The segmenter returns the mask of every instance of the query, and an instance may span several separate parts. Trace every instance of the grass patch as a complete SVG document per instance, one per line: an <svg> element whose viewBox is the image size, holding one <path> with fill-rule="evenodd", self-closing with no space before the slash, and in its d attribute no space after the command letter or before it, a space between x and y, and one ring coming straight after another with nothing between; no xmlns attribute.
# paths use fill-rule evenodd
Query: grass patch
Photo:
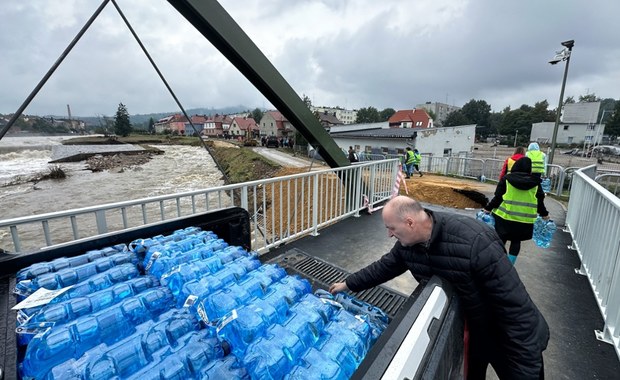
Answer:
<svg viewBox="0 0 620 380"><path fill-rule="evenodd" d="M216 147L210 143L210 149L214 156L214 158L219 164L231 183L237 183L246 182L273 177L273 176L281 167L249 149L237 148L230 148Z"/></svg>

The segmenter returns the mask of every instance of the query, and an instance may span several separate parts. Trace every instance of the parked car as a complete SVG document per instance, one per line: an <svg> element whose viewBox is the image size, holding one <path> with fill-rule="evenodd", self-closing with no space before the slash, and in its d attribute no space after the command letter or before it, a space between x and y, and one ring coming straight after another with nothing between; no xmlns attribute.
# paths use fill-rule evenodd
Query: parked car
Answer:
<svg viewBox="0 0 620 380"><path fill-rule="evenodd" d="M279 141L277 137L273 136L269 136L267 139L266 143L266 147L275 147L275 148L279 147Z"/></svg>

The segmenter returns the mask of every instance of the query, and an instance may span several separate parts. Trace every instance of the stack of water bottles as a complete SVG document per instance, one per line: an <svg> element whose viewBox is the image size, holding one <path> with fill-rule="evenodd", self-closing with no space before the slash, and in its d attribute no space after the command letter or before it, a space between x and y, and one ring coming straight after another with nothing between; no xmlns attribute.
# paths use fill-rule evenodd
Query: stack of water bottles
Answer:
<svg viewBox="0 0 620 380"><path fill-rule="evenodd" d="M58 290L58 294L46 304L21 309L18 313L17 337L20 375L24 378L71 379L102 378L182 378L187 379L304 378L345 379L350 377L389 322L388 318L381 310L344 294L335 296L323 291L312 292L310 282L297 276L289 276L284 269L274 264L261 264L255 253L228 244L211 232L190 227L165 236L161 235L86 253L80 256L35 264L18 272L15 291L20 301L39 289Z"/></svg>
<svg viewBox="0 0 620 380"><path fill-rule="evenodd" d="M533 239L536 245L542 248L549 248L554 234L557 229L557 227L553 220L546 220L538 216L534 224L533 235Z"/></svg>
<svg viewBox="0 0 620 380"><path fill-rule="evenodd" d="M476 219L481 221L486 224L492 227L496 226L495 225L495 220L492 214L484 212L485 211L481 210L476 214Z"/></svg>

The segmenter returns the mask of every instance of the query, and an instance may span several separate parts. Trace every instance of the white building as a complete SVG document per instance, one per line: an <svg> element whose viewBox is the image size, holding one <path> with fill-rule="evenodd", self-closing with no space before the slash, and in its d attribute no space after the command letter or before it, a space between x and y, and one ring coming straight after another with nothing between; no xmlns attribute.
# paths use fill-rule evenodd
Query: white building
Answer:
<svg viewBox="0 0 620 380"><path fill-rule="evenodd" d="M314 112L323 113L329 113L336 116L336 118L345 124L352 124L356 122L357 116L357 110L348 110L337 107L319 107L311 106L310 109L314 114Z"/></svg>
<svg viewBox="0 0 620 380"><path fill-rule="evenodd" d="M381 154L402 154L407 146L418 149L421 154L439 157L468 153L472 151L475 139L475 125L459 126L427 129L423 128L396 129L392 128L363 129L345 132L330 132L331 136L339 147L346 151L350 145L358 152Z"/></svg>
<svg viewBox="0 0 620 380"><path fill-rule="evenodd" d="M570 123L560 122L556 139L556 144L583 144L596 145L601 143L605 128L605 124L583 123ZM551 144L555 122L541 122L532 124L530 140L542 144Z"/></svg>
<svg viewBox="0 0 620 380"><path fill-rule="evenodd" d="M419 104L414 108L422 108L433 113L435 117L434 122L437 126L442 126L448 115L452 112L457 111L461 109L461 107L456 106L443 103L439 103L437 102L433 103L427 102L423 104Z"/></svg>
<svg viewBox="0 0 620 380"><path fill-rule="evenodd" d="M605 124L598 124L598 117L600 106L600 102L588 102L586 103L578 103L566 104L563 108L561 120L558 126L558 130L556 138L556 144L584 144L593 145L600 144L604 134ZM541 122L532 124L530 137L530 141L546 144L551 144L555 122Z"/></svg>

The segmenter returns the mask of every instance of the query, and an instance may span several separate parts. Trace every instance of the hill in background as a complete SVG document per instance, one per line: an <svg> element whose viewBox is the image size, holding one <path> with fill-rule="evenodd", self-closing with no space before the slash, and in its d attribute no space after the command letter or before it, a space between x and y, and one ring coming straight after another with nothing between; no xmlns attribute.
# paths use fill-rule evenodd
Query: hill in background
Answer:
<svg viewBox="0 0 620 380"><path fill-rule="evenodd" d="M241 105L236 106L232 106L221 108L198 108L186 109L186 113L190 116L198 114L200 115L231 114L238 113L244 111L250 110L252 108ZM157 113L143 114L130 115L130 121L135 128L141 128L146 129L150 118L152 118L156 121L166 116L174 114L180 114L181 110ZM96 126L100 125L103 116L76 116L75 118L84 121L87 126ZM104 115L109 118L113 118L114 114L110 116Z"/></svg>

